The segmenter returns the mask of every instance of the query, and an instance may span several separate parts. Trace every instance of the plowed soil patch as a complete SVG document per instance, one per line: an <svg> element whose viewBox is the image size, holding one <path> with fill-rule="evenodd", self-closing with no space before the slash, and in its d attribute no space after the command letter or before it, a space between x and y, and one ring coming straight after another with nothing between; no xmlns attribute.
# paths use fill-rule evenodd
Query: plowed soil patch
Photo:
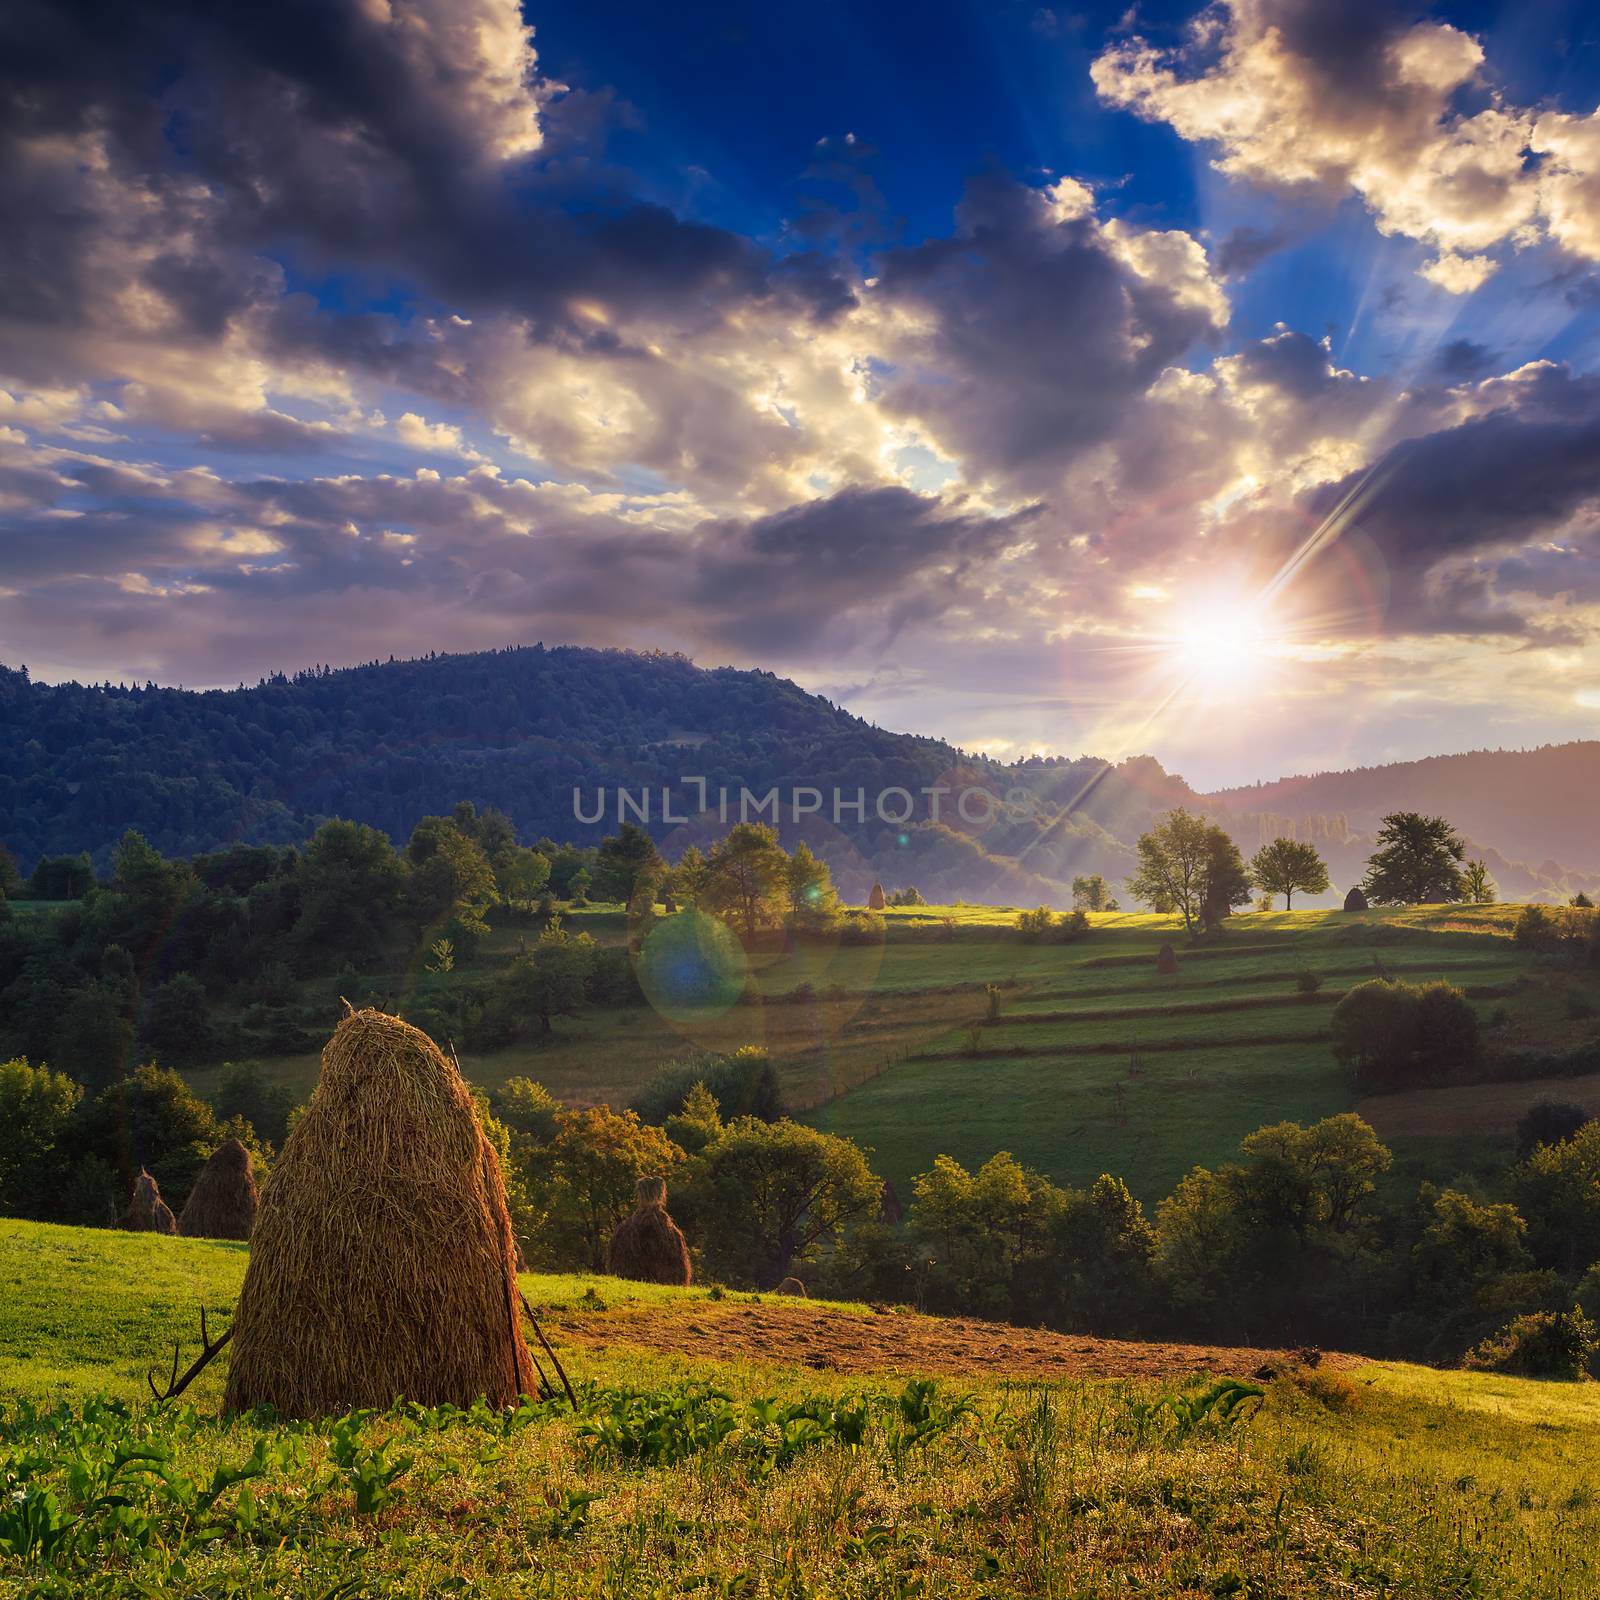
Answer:
<svg viewBox="0 0 1600 1600"><path fill-rule="evenodd" d="M550 1319L565 1340L596 1349L630 1347L710 1359L737 1357L850 1373L899 1372L934 1375L1006 1375L1045 1377L1173 1379L1208 1373L1245 1377L1283 1353L1265 1349L1107 1340L1024 1329L967 1319L925 1317L901 1313L869 1314L802 1304L706 1303L689 1314L664 1315L658 1308L626 1307L607 1313L578 1313ZM1348 1364L1346 1358L1328 1357L1329 1362Z"/></svg>

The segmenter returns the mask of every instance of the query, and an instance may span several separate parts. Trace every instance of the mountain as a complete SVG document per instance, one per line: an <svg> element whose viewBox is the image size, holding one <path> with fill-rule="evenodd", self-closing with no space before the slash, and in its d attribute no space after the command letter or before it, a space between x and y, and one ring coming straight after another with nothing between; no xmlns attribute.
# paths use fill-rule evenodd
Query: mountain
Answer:
<svg viewBox="0 0 1600 1600"><path fill-rule="evenodd" d="M1133 867L1133 842L1155 816L1177 804L1220 812L1246 852L1278 831L1317 839L1340 886L1358 876L1380 814L1401 804L1446 812L1485 850L1506 894L1558 896L1592 884L1551 858L1592 864L1596 855L1570 801L1578 770L1590 795L1598 745L1550 751L1491 753L1489 762L1539 764L1519 786L1525 806L1485 804L1464 777L1425 786L1428 761L1200 796L1153 759L1037 758L1006 766L937 740L886 731L768 672L700 668L681 655L536 646L284 674L235 690L34 683L25 670L0 667L0 840L29 868L39 857L88 851L102 866L125 829L136 828L164 853L184 856L233 842L296 843L334 815L370 823L402 842L420 819L466 800L507 813L522 838L593 843L624 820L644 820L669 851L740 819L769 820L776 790L786 838L806 837L830 862L845 894L859 899L874 880L918 887L928 898L1063 904L1074 874L1100 872L1119 885ZM1518 783L1496 766L1496 794L1514 794ZM1554 842L1530 849L1548 811ZM685 823L705 799L710 820Z"/></svg>
<svg viewBox="0 0 1600 1600"><path fill-rule="evenodd" d="M1402 809L1447 815L1462 833L1498 853L1506 867L1521 862L1537 876L1549 880L1600 874L1600 741L1584 741L1524 750L1482 750L1381 766L1287 778L1207 794L1204 803L1220 812L1269 817L1281 824L1304 818L1342 818L1347 830L1364 835L1374 834L1384 813Z"/></svg>

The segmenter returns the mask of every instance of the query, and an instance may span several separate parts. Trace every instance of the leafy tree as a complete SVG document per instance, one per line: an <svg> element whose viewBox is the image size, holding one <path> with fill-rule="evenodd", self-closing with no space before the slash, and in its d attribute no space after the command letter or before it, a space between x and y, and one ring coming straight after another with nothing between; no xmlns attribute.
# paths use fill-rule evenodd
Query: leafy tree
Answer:
<svg viewBox="0 0 1600 1600"><path fill-rule="evenodd" d="M210 1006L203 986L190 973L179 973L155 990L148 1001L141 1030L141 1044L151 1055L179 1066L195 1065L211 1058L213 1029Z"/></svg>
<svg viewBox="0 0 1600 1600"><path fill-rule="evenodd" d="M1196 925L1213 926L1235 906L1249 902L1249 882L1239 852L1225 831L1180 807L1171 811L1137 841L1138 869L1129 881L1130 892L1156 910L1181 914L1187 931L1193 932Z"/></svg>
<svg viewBox="0 0 1600 1600"><path fill-rule="evenodd" d="M407 842L406 856L411 868L408 894L417 920L432 933L447 929L453 945L459 948L487 936L488 930L484 917L496 894L495 876L480 845L451 818L432 816L421 820Z"/></svg>
<svg viewBox="0 0 1600 1600"><path fill-rule="evenodd" d="M359 966L378 960L392 937L405 878L403 863L385 834L374 828L337 819L321 826L302 854L298 876L299 908L292 932L293 945L309 961L319 964L334 956Z"/></svg>
<svg viewBox="0 0 1600 1600"><path fill-rule="evenodd" d="M1060 1304L1052 1320L1058 1325L1086 1332L1126 1334L1139 1328L1151 1312L1154 1284L1152 1273L1155 1233L1141 1205L1120 1178L1102 1174L1087 1192L1069 1191L1067 1203L1054 1225L1053 1255L1061 1273Z"/></svg>
<svg viewBox="0 0 1600 1600"><path fill-rule="evenodd" d="M684 1098L682 1109L669 1115L665 1122L665 1131L670 1139L690 1156L697 1155L722 1135L724 1124L717 1100L705 1083L697 1080Z"/></svg>
<svg viewBox="0 0 1600 1600"><path fill-rule="evenodd" d="M1545 1311L1517 1317L1466 1355L1463 1363L1468 1369L1499 1372L1524 1377L1582 1382L1600 1350L1600 1328L1580 1309Z"/></svg>
<svg viewBox="0 0 1600 1600"><path fill-rule="evenodd" d="M1025 939L1036 940L1045 937L1056 927L1056 914L1047 906L1040 906L1034 909L1018 912L1015 926Z"/></svg>
<svg viewBox="0 0 1600 1600"><path fill-rule="evenodd" d="M87 852L76 856L40 857L28 880L24 898L54 901L82 899L95 885L94 869Z"/></svg>
<svg viewBox="0 0 1600 1600"><path fill-rule="evenodd" d="M54 1029L49 1054L54 1066L93 1090L118 1081L126 1072L132 1048L133 1028L126 1015L122 999L103 983L89 983L71 996Z"/></svg>
<svg viewBox="0 0 1600 1600"><path fill-rule="evenodd" d="M1286 909L1292 909L1292 893L1321 894L1329 888L1329 877L1325 863L1315 847L1309 843L1286 838L1277 838L1262 846L1250 861L1249 872L1256 886L1269 895L1284 895Z"/></svg>
<svg viewBox="0 0 1600 1600"><path fill-rule="evenodd" d="M609 1236L635 1206L635 1186L641 1177L665 1174L683 1157L662 1131L641 1122L632 1112L616 1113L604 1106L556 1111L554 1136L524 1166L529 1189L546 1213L546 1230L537 1247L546 1264L603 1270Z"/></svg>
<svg viewBox="0 0 1600 1600"><path fill-rule="evenodd" d="M621 824L617 834L603 839L596 852L593 873L593 892L596 899L627 904L632 901L641 881L655 882L664 874L665 866L654 841L646 830L637 824L630 822Z"/></svg>
<svg viewBox="0 0 1600 1600"><path fill-rule="evenodd" d="M531 950L514 959L500 980L500 998L516 1014L538 1017L543 1035L552 1032L552 1018L573 1013L582 1007L586 998L586 983L595 959L595 945L588 934L571 935L558 916L551 918Z"/></svg>
<svg viewBox="0 0 1600 1600"><path fill-rule="evenodd" d="M1108 883L1102 874L1096 873L1085 876L1075 876L1070 884L1075 906L1086 911L1101 912L1116 909Z"/></svg>
<svg viewBox="0 0 1600 1600"><path fill-rule="evenodd" d="M1596 1260L1596 1241L1600 1239L1600 1120L1591 1120L1569 1139L1559 1143L1541 1145L1513 1170L1508 1185L1511 1199L1528 1224L1530 1246L1538 1263L1562 1272L1581 1272Z"/></svg>
<svg viewBox="0 0 1600 1600"><path fill-rule="evenodd" d="M1541 1146L1561 1144L1571 1139L1593 1119L1590 1112L1583 1105L1544 1098L1533 1104L1518 1122L1516 1127L1517 1157L1523 1161Z"/></svg>
<svg viewBox="0 0 1600 1600"><path fill-rule="evenodd" d="M1381 979L1354 986L1337 1004L1329 1021L1335 1058L1351 1070L1359 1088L1398 1087L1459 1069L1475 1060L1479 1047L1479 1025L1476 1012L1460 989L1441 981L1421 986Z"/></svg>
<svg viewBox="0 0 1600 1600"><path fill-rule="evenodd" d="M523 1076L509 1078L498 1090L490 1091L490 1107L494 1114L509 1130L514 1140L520 1138L539 1144L546 1144L556 1133L560 1103L540 1084Z"/></svg>
<svg viewBox="0 0 1600 1600"><path fill-rule="evenodd" d="M835 1241L854 1223L876 1213L882 1184L871 1172L861 1149L848 1140L786 1119L771 1124L750 1116L735 1119L697 1159L689 1199L703 1237L705 1261L712 1276L769 1289L802 1265L826 1242Z"/></svg>
<svg viewBox="0 0 1600 1600"><path fill-rule="evenodd" d="M1462 874L1463 898L1470 903L1481 904L1494 904L1498 898L1498 888L1488 871L1486 862L1482 859L1468 862Z"/></svg>
<svg viewBox="0 0 1600 1600"><path fill-rule="evenodd" d="M46 1220L59 1214L61 1182L73 1159L67 1135L83 1091L72 1078L43 1066L33 1067L24 1059L0 1063L0 1214Z"/></svg>
<svg viewBox="0 0 1600 1600"><path fill-rule="evenodd" d="M1066 1204L1066 1195L1045 1177L1019 1164L1009 1152L1001 1151L973 1174L950 1156L938 1155L932 1168L914 1181L911 1217L926 1267L925 1294L932 1307L1020 1321L1040 1319L1057 1287L1050 1261L1054 1228Z"/></svg>
<svg viewBox="0 0 1600 1600"><path fill-rule="evenodd" d="M791 926L802 929L819 930L832 926L839 916L839 899L828 864L815 855L803 840L789 856L785 867L784 886Z"/></svg>
<svg viewBox="0 0 1600 1600"><path fill-rule="evenodd" d="M1384 817L1378 836L1378 850L1370 857L1362 886L1370 904L1395 905L1461 901L1465 892L1465 879L1462 867L1466 846L1445 818L1398 811Z"/></svg>
<svg viewBox="0 0 1600 1600"><path fill-rule="evenodd" d="M1410 1255L1408 1343L1442 1358L1452 1358L1495 1325L1494 1292L1510 1278L1530 1273L1534 1261L1526 1246L1527 1225L1514 1206L1506 1203L1484 1204L1459 1191L1424 1185L1420 1198L1425 1222Z"/></svg>
<svg viewBox="0 0 1600 1600"><path fill-rule="evenodd" d="M498 892L508 903L521 904L537 901L546 888L551 874L551 863L548 857L536 849L512 845L490 857Z"/></svg>
<svg viewBox="0 0 1600 1600"><path fill-rule="evenodd" d="M1351 1284L1369 1267L1372 1257L1376 1181L1390 1164L1390 1154L1363 1120L1349 1112L1306 1127L1289 1122L1262 1128L1241 1141L1239 1159L1214 1171L1197 1167L1157 1209L1155 1271L1175 1304L1201 1319L1214 1336L1294 1338L1320 1326L1336 1325L1349 1306Z"/></svg>
<svg viewBox="0 0 1600 1600"><path fill-rule="evenodd" d="M286 1137L296 1102L292 1091L285 1085L269 1077L254 1062L228 1066L224 1071L213 1100L216 1116L220 1122L247 1121L262 1138L280 1150Z"/></svg>
<svg viewBox="0 0 1600 1600"><path fill-rule="evenodd" d="M703 877L694 898L697 907L728 919L747 937L779 919L786 904L789 863L773 829L765 824L740 823L714 845L706 859Z"/></svg>
<svg viewBox="0 0 1600 1600"><path fill-rule="evenodd" d="M80 1105L70 1134L76 1148L107 1163L119 1176L125 1188L143 1165L158 1179L164 1197L175 1211L180 1209L202 1165L226 1136L209 1105L197 1097L177 1072L152 1065L142 1066L124 1080L110 1085ZM251 1130L243 1129L246 1144L255 1143Z"/></svg>

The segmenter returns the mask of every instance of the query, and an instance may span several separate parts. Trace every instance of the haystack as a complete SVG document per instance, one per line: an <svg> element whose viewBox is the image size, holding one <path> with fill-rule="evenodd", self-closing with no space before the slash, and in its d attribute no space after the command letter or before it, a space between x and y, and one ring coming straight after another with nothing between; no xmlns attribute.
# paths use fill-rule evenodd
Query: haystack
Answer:
<svg viewBox="0 0 1600 1600"><path fill-rule="evenodd" d="M511 1224L498 1155L483 1137L461 1074L426 1034L394 1017L366 1009L346 1016L324 1051L317 1090L289 1136L261 1200L236 1315L225 1407L233 1412L269 1403L287 1417L317 1417L361 1407L386 1407L397 1397L428 1405L470 1406L480 1395L497 1407L537 1390L537 1378L520 1328Z"/></svg>
<svg viewBox="0 0 1600 1600"><path fill-rule="evenodd" d="M1159 975L1175 975L1179 970L1179 962L1175 951L1170 943L1164 943L1160 948L1157 958L1157 969Z"/></svg>
<svg viewBox="0 0 1600 1600"><path fill-rule="evenodd" d="M666 1210L666 1182L662 1177L645 1177L636 1183L636 1209L614 1230L607 1250L607 1271L616 1276L637 1281L685 1286L691 1282L692 1269L685 1237Z"/></svg>
<svg viewBox="0 0 1600 1600"><path fill-rule="evenodd" d="M187 1237L233 1240L249 1240L255 1222L259 1201L250 1151L236 1138L230 1138L214 1152L200 1173L178 1220L178 1232Z"/></svg>
<svg viewBox="0 0 1600 1600"><path fill-rule="evenodd" d="M868 902L868 908L875 911L883 911L886 906L886 895L881 882L874 882L870 892Z"/></svg>
<svg viewBox="0 0 1600 1600"><path fill-rule="evenodd" d="M1369 909L1368 900L1362 888L1358 885L1352 887L1347 894L1344 901L1343 910L1348 913L1363 912Z"/></svg>
<svg viewBox="0 0 1600 1600"><path fill-rule="evenodd" d="M123 1230L152 1232L174 1236L178 1231L176 1218L171 1210L162 1199L156 1179L142 1167L135 1183L129 1205L118 1220L117 1226Z"/></svg>
<svg viewBox="0 0 1600 1600"><path fill-rule="evenodd" d="M801 1297L809 1297L804 1281L792 1276L784 1278L777 1286L774 1292L781 1295L787 1295Z"/></svg>

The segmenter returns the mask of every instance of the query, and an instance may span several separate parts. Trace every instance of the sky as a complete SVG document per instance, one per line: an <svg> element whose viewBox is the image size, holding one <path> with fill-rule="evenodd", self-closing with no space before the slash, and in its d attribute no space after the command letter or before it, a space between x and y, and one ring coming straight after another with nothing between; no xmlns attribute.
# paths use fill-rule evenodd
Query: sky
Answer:
<svg viewBox="0 0 1600 1600"><path fill-rule="evenodd" d="M633 0L285 0L274 6L12 0L0 21L0 660L43 678L233 686L276 670L538 641L659 649L782 673L879 723L999 756L1151 753L1201 787L1456 750L1596 737L1600 709L1600 13L1568 0L1456 7L1306 0L1089 8L1011 2L644 5Z"/></svg>

